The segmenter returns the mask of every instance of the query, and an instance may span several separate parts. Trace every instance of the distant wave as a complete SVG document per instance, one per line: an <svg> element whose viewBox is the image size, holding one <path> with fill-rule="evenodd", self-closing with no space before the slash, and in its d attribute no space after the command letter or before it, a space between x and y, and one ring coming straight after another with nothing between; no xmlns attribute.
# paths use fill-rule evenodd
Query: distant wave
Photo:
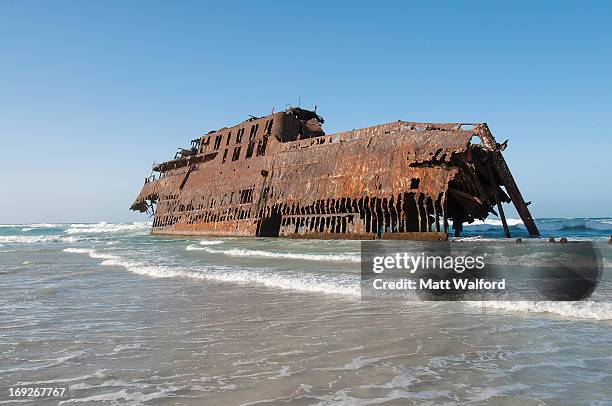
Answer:
<svg viewBox="0 0 612 406"><path fill-rule="evenodd" d="M486 237L479 235L475 236L457 237L453 237L453 241L498 241L500 237Z"/></svg>
<svg viewBox="0 0 612 406"><path fill-rule="evenodd" d="M539 228L544 231L577 231L588 230L607 231L612 232L612 219L581 219L577 218L575 219L557 219L559 220L548 219L536 222Z"/></svg>
<svg viewBox="0 0 612 406"><path fill-rule="evenodd" d="M484 220L475 220L472 224L464 223L464 227L480 227L484 228L489 227L489 228L498 227L502 227L503 225L500 219L488 218ZM506 220L509 227L516 226L522 226L523 224L522 220L520 219L507 218ZM450 223L452 224L452 220Z"/></svg>
<svg viewBox="0 0 612 406"><path fill-rule="evenodd" d="M117 255L99 252L94 249L78 248L65 248L63 252L72 253L87 254L92 258L104 259L100 264L106 266L120 266L133 273L153 277L183 277L195 279L237 283L253 283L275 288L295 290L306 292L345 295L360 297L359 281L357 277L346 280L342 280L337 276L328 275L324 276L313 274L285 274L263 270L255 270L223 268L197 269L196 270L172 266L147 264L140 261L127 259Z"/></svg>
<svg viewBox="0 0 612 406"><path fill-rule="evenodd" d="M608 218L595 219L587 218L545 218L543 219L536 219L536 224L540 231L586 231L590 230L601 231L610 231L612 234L612 219ZM465 223L464 227L468 228L472 231L486 231L500 228L503 226L500 219L491 218L483 221L477 220L470 224ZM516 227L524 229L524 225L521 219L508 218L507 221L509 227Z"/></svg>
<svg viewBox="0 0 612 406"><path fill-rule="evenodd" d="M0 224L0 228L17 228L26 227L26 226L30 228L56 228L64 226L62 225L64 224L54 223L35 223L31 224Z"/></svg>
<svg viewBox="0 0 612 406"><path fill-rule="evenodd" d="M58 223L36 223L32 224L26 224L30 227L39 228L56 228L64 226L64 224Z"/></svg>
<svg viewBox="0 0 612 406"><path fill-rule="evenodd" d="M559 315L565 317L599 320L612 320L612 303L608 302L581 301L575 302L562 302L542 301L538 302L532 301L490 301L476 302L462 302L471 307L486 309L490 309L524 313L547 313Z"/></svg>
<svg viewBox="0 0 612 406"><path fill-rule="evenodd" d="M80 241L80 238L73 236L65 236L51 235L35 236L11 235L9 236L0 236L0 243L11 243L32 244L36 243L59 242L66 242L70 243Z"/></svg>
<svg viewBox="0 0 612 406"><path fill-rule="evenodd" d="M145 232L149 230L151 223L145 222L123 223L119 223L117 224L101 222L96 224L71 224L69 228L64 232L68 234L79 234L102 233L115 233L131 231L138 231Z"/></svg>
<svg viewBox="0 0 612 406"><path fill-rule="evenodd" d="M235 257L250 257L273 258L295 259L300 260L321 261L344 262L349 262L360 263L360 257L359 253L351 254L319 254L297 253L292 253L276 252L246 249L234 248L223 250L206 247L199 247L191 245L186 248L188 250L201 250L215 254L222 254Z"/></svg>

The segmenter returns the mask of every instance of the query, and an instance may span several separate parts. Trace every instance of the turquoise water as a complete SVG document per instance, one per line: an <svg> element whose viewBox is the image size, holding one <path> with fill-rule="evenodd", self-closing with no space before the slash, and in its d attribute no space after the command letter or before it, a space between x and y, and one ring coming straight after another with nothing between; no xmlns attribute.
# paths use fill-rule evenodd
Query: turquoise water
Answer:
<svg viewBox="0 0 612 406"><path fill-rule="evenodd" d="M562 237L584 239L592 239L596 241L607 240L612 236L612 218L545 218L543 219L536 219L536 224L543 238L554 237L558 238ZM499 238L504 235L501 226L501 221L496 219L488 219L483 222L479 221L465 227L463 236L473 236L478 235L484 237L495 238ZM520 219L509 219L507 220L512 237L528 237L528 234Z"/></svg>
<svg viewBox="0 0 612 406"><path fill-rule="evenodd" d="M442 404L491 402L498 404L586 404L612 401L612 297L609 292L612 247L606 243L612 231L612 219L543 219L537 221L544 238L527 240L536 255L549 236L594 240L603 257L604 281L591 300L580 302L489 302L485 303L369 302L359 299L359 242L232 238L176 238L148 236L148 224L41 224L0 226L0 379L1 385L68 385L70 394L64 403L137 404L381 404ZM515 242L498 238L502 233L497 221L467 226L461 240L505 249ZM510 220L513 236L524 236L526 232L518 220ZM2 405L11 401L0 396Z"/></svg>

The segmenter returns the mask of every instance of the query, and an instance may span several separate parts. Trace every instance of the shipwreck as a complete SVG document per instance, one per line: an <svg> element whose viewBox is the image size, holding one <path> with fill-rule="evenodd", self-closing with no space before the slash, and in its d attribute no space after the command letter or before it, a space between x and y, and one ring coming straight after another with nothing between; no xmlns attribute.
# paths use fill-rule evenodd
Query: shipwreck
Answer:
<svg viewBox="0 0 612 406"><path fill-rule="evenodd" d="M326 239L391 239L446 240L451 227L457 237L462 232L463 224L486 218L491 213L500 217L506 238L510 235L501 203L513 203L530 235L539 235L536 225L502 154L507 143L498 144L485 123L423 123L400 121L328 135L322 130L323 118L314 111L294 107L262 117L252 117L232 127L225 127L192 140L189 148L179 150L172 160L153 165L152 171L158 173L147 178L130 209L153 214L152 234L235 236L263 236Z"/></svg>

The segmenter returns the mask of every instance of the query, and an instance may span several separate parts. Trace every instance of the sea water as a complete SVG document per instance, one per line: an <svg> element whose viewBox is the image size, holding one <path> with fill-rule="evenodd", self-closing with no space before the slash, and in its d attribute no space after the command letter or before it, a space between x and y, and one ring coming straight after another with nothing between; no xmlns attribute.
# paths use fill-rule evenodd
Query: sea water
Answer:
<svg viewBox="0 0 612 406"><path fill-rule="evenodd" d="M148 235L149 223L0 225L0 386L67 386L69 393L61 404L296 404L441 404L493 402L497 404L566 404L612 402L612 299L610 279L612 247L606 243L612 231L612 219L537 219L543 238L523 241L534 246L533 261L549 236L594 241L603 258L604 280L591 299L580 302L451 302L361 301L359 286L359 242L251 238L169 237ZM467 226L461 241L510 249L514 241L501 239L501 225L495 220ZM509 220L513 236L527 236L520 220ZM10 399L0 396L0 404L13 404Z"/></svg>

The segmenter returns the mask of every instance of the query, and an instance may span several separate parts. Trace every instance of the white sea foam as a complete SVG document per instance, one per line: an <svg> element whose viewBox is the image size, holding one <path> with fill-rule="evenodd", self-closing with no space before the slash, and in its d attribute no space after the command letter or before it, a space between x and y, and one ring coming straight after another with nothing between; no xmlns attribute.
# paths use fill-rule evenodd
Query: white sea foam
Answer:
<svg viewBox="0 0 612 406"><path fill-rule="evenodd" d="M72 253L87 253L95 252L95 250L90 248L67 248L62 250L63 252Z"/></svg>
<svg viewBox="0 0 612 406"><path fill-rule="evenodd" d="M60 236L56 235L34 236L27 236L12 235L8 236L0 236L0 243L11 243L32 244L36 243L59 242L66 242L70 243L79 241L81 238L74 236Z"/></svg>
<svg viewBox="0 0 612 406"><path fill-rule="evenodd" d="M348 391L344 389L328 394L310 394L311 388L309 385L301 384L302 388L308 395L306 399L314 399L320 401L315 403L311 401L312 404L323 405L331 404L338 405L365 406L383 404L395 401L394 404L414 404L413 399L419 400L418 404L437 404L433 400L440 399L447 400L451 397L448 391L425 390L423 391L411 391L399 389L391 390L385 396L365 398L361 397L351 396ZM260 402L253 402L251 403L245 403L242 405L254 405ZM266 402L270 403L276 399L267 399ZM448 402L443 402L440 404L448 404Z"/></svg>
<svg viewBox="0 0 612 406"><path fill-rule="evenodd" d="M312 274L283 274L266 270L225 268L193 269L162 265L151 265L139 261L126 259L116 255L98 252L94 249L80 248L66 248L63 252L86 254L93 258L105 259L100 264L106 266L118 266L136 274L159 278L178 277L236 283L258 284L274 288L286 289L307 292L346 295L359 297L360 291L357 277L348 276L343 279L341 277L328 275L324 276Z"/></svg>
<svg viewBox="0 0 612 406"><path fill-rule="evenodd" d="M203 240L199 242L199 245L206 246L217 245L222 244L225 242L222 240ZM202 247L195 245L191 244L186 247L186 250L191 251L206 251L206 247Z"/></svg>
<svg viewBox="0 0 612 406"><path fill-rule="evenodd" d="M298 277L293 275L287 276L267 271L251 270L218 269L202 270L196 270L158 265L149 265L136 261L121 259L109 259L102 262L102 265L123 267L129 271L141 275L156 277L183 277L202 280L207 280L236 283L253 283L275 288L294 290L306 292L359 296L358 280L348 281L343 284L322 280L313 275L305 275Z"/></svg>
<svg viewBox="0 0 612 406"><path fill-rule="evenodd" d="M612 232L612 219L606 218L601 219L581 218L548 218L546 219L536 219L536 224L541 231L554 231L580 229L602 231L608 231ZM489 218L483 220L475 220L472 224L464 223L463 226L468 227L472 230L480 230L485 231L503 227L501 219ZM513 227L525 228L521 219L508 218L507 221L508 226Z"/></svg>
<svg viewBox="0 0 612 406"><path fill-rule="evenodd" d="M475 220L472 224L464 223L464 227L487 226L491 226L500 227L503 225L500 219L488 218L484 220ZM522 225L523 223L521 219L508 218L506 219L508 226L513 226ZM452 220L451 223L452 225Z"/></svg>
<svg viewBox="0 0 612 406"><path fill-rule="evenodd" d="M22 227L26 226L32 228L55 228L63 226L61 225L63 224L53 223L34 223L32 224L0 224L0 228Z"/></svg>
<svg viewBox="0 0 612 406"><path fill-rule="evenodd" d="M74 253L87 254L92 258L97 259L115 259L120 258L115 255L110 254L106 253L101 253L93 249L87 248L67 248L62 251L65 252L70 253Z"/></svg>
<svg viewBox="0 0 612 406"><path fill-rule="evenodd" d="M203 250L215 254L222 254L235 257L250 257L273 258L298 259L299 260L343 262L351 262L360 263L360 257L358 253L344 254L318 254L298 253L276 252L235 248L223 250L215 249L207 247L203 247Z"/></svg>
<svg viewBox="0 0 612 406"><path fill-rule="evenodd" d="M81 234L104 233L137 232L147 232L151 226L151 222L145 222L123 223L115 224L103 222L95 224L71 224L69 229L64 232L70 234Z"/></svg>
<svg viewBox="0 0 612 406"><path fill-rule="evenodd" d="M322 368L322 370L341 371L343 370L346 371L356 370L379 362L382 358L374 357L364 356L360 356L351 360L351 362L347 363L343 366L339 367L330 367Z"/></svg>
<svg viewBox="0 0 612 406"><path fill-rule="evenodd" d="M478 235L478 236L458 237L453 237L453 241L494 241L498 240L497 238L493 238L485 237Z"/></svg>
<svg viewBox="0 0 612 406"><path fill-rule="evenodd" d="M191 244L185 247L187 248L184 248L188 251L205 251L205 248L203 247L201 247Z"/></svg>
<svg viewBox="0 0 612 406"><path fill-rule="evenodd" d="M113 353L114 354L118 353L123 351L130 350L140 349L143 345L139 343L132 343L134 344L129 344L119 345L114 348Z"/></svg>
<svg viewBox="0 0 612 406"><path fill-rule="evenodd" d="M98 369L93 373L74 377L64 378L60 378L47 380L35 381L21 381L20 384L25 386L30 385L34 386L35 385L49 384L58 383L64 383L76 381L83 381L87 379L94 378L104 378L108 370L106 369Z"/></svg>
<svg viewBox="0 0 612 406"><path fill-rule="evenodd" d="M204 246L213 245L218 245L224 243L224 241L222 240L201 240L199 243L199 244Z"/></svg>
<svg viewBox="0 0 612 406"><path fill-rule="evenodd" d="M277 273L261 271L243 270L238 271L232 271L218 272L208 275L210 279L227 282L246 283L260 284L269 287L307 292L339 295L346 295L356 297L360 297L359 281L356 277L354 279L348 278L325 279L317 276L304 274L300 276L295 275L287 276Z"/></svg>
<svg viewBox="0 0 612 406"><path fill-rule="evenodd" d="M164 389L160 389L149 393L144 393L137 391L132 391L125 388L115 392L111 392L82 398L74 398L59 402L59 405L73 403L99 403L97 402L115 404L139 405L161 398L174 397L174 392L181 390L184 387L172 386ZM116 386L135 386L132 384L116 380L106 384L97 386L105 386L109 387ZM70 389L77 389L80 387L75 386L71 386Z"/></svg>
<svg viewBox="0 0 612 406"><path fill-rule="evenodd" d="M572 302L554 301L484 301L478 302L474 301L462 302L471 307L525 313L549 313L567 317L584 319L603 320L612 320L612 303L608 302L582 301Z"/></svg>

